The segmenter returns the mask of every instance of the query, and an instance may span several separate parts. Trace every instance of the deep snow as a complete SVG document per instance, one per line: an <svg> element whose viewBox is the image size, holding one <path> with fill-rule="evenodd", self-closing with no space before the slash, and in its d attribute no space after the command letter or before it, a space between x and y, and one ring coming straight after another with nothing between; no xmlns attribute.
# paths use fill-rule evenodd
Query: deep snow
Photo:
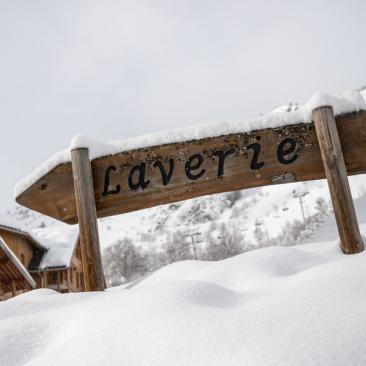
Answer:
<svg viewBox="0 0 366 366"><path fill-rule="evenodd" d="M158 365L282 365L358 366L366 364L366 280L366 253L348 256L341 253L337 242L325 242L294 247L272 247L256 250L219 262L179 262L163 268L129 288L114 288L102 293L90 293L61 295L51 290L36 290L0 304L0 364L9 366L18 365Z"/></svg>

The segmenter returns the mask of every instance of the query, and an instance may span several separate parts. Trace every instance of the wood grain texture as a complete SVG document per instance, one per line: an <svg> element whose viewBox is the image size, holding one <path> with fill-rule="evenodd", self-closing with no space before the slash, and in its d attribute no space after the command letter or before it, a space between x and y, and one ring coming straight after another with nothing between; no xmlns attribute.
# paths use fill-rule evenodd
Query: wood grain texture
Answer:
<svg viewBox="0 0 366 366"><path fill-rule="evenodd" d="M349 184L341 146L335 121L332 107L321 107L313 110L313 116L324 166L325 172L329 187L335 216L338 228L341 243L341 247L344 253L349 254L360 253L363 249L363 244L359 229Z"/></svg>
<svg viewBox="0 0 366 366"><path fill-rule="evenodd" d="M83 267L85 291L104 291L104 278L102 265L97 222L91 166L89 158L88 148L76 149L71 151L73 176L74 180L75 194L78 222L79 220L79 232Z"/></svg>
<svg viewBox="0 0 366 366"><path fill-rule="evenodd" d="M267 185L326 178L314 124L310 123L229 135L206 139L164 145L124 152L114 155L95 159L91 162L94 185L94 193L98 217L114 215L205 195ZM71 164L60 164L17 198L18 203L37 211L68 223L77 223L77 214ZM366 173L366 111L337 117L336 121L348 174L357 174ZM128 177L133 167L145 162L146 177L150 182L145 189L132 190L128 184ZM296 160L290 164L283 164L278 160L277 151L280 145L288 137L296 142ZM204 174L199 180L189 180L185 171L186 162L193 154L201 154L204 159L200 168L205 170ZM174 171L168 185L163 186L161 171L154 165L158 159L167 170L170 158L174 160ZM110 190L120 184L120 193L103 196L106 170L111 165L117 169L110 174ZM213 154L221 149L226 150L235 149L234 153L226 157L223 176L218 177L218 157ZM261 148L258 158L259 163L265 162L259 169L252 169L254 150L247 147L259 142ZM285 158L291 159L291 155Z"/></svg>

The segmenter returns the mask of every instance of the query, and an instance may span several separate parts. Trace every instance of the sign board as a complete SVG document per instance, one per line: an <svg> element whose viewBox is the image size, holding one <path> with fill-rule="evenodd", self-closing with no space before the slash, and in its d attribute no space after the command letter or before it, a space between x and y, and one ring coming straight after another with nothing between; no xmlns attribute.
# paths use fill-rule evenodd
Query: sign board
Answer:
<svg viewBox="0 0 366 366"><path fill-rule="evenodd" d="M97 158L91 162L97 217L110 216L205 195L267 185L325 178L324 167L314 124L310 123L229 135L179 143L175 143L122 152L116 155ZM77 223L77 213L72 168L71 162L59 165L19 196L16 201L22 205L67 223ZM366 112L345 114L336 118L337 127L348 175L366 173Z"/></svg>

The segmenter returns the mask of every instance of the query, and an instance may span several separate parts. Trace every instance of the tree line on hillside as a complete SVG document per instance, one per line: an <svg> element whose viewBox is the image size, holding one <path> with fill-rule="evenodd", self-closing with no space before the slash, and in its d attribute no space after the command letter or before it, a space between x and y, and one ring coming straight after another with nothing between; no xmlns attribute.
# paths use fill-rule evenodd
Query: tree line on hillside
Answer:
<svg viewBox="0 0 366 366"><path fill-rule="evenodd" d="M271 238L261 226L255 228L255 242L249 242L238 228L233 225L211 223L208 231L203 236L194 231L189 232L178 230L172 233L167 233L163 238L163 242L159 248L153 247L148 248L136 245L131 238L123 237L103 251L103 262L106 279L109 286L114 286L137 279L165 265L182 260L194 260L213 261L225 259L247 251L262 247L277 245L287 246L307 242L329 214L329 207L324 199L317 199L315 213L302 221L296 220L291 224L277 237Z"/></svg>

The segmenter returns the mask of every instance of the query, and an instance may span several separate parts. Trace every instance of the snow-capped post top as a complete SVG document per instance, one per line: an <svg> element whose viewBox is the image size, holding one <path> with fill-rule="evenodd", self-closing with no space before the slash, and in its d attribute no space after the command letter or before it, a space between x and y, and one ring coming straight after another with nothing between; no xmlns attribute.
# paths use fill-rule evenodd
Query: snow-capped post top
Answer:
<svg viewBox="0 0 366 366"><path fill-rule="evenodd" d="M314 110L321 107L332 107L335 116L347 113L357 112L361 110L366 110L366 106L365 101L361 94L357 91L353 90L348 90L350 91L343 92L340 97L334 97L325 93L321 93L321 92L314 94L306 104L307 110L312 112Z"/></svg>
<svg viewBox="0 0 366 366"><path fill-rule="evenodd" d="M334 98L318 92L310 101L287 112L279 108L268 114L242 122L217 123L141 136L136 138L105 143L96 142L83 135L78 135L72 140L69 148L52 157L27 178L18 184L15 192L18 203L68 223L73 223L77 221L70 151L79 148L88 148L91 162L97 215L101 217L127 212L204 195L253 187L274 184L325 178L318 141L312 121L312 110L320 106L331 105L335 111L338 128L341 132L341 141L349 174L358 174L366 172L366 163L363 157L366 153L366 145L363 140L366 135L366 104L359 92L351 91Z"/></svg>
<svg viewBox="0 0 366 366"><path fill-rule="evenodd" d="M86 135L82 134L76 134L72 139L70 143L69 150L71 151L76 149L85 148L89 148L93 143L90 138Z"/></svg>
<svg viewBox="0 0 366 366"><path fill-rule="evenodd" d="M84 134L76 134L72 139L68 150L70 151L78 149L86 148L90 151L89 152L90 159L95 159L95 158L103 156L108 155L108 143L103 143L92 139L88 136Z"/></svg>

